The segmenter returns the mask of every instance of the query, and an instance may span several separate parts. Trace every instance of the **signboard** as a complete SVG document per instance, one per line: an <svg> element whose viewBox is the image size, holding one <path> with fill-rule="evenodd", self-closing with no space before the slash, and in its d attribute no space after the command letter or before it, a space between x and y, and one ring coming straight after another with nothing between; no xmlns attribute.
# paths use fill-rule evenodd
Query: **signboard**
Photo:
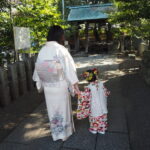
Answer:
<svg viewBox="0 0 150 150"><path fill-rule="evenodd" d="M15 50L26 49L30 48L31 47L30 36L30 32L29 28L23 27L15 27L13 28L14 32L14 38L15 46Z"/></svg>

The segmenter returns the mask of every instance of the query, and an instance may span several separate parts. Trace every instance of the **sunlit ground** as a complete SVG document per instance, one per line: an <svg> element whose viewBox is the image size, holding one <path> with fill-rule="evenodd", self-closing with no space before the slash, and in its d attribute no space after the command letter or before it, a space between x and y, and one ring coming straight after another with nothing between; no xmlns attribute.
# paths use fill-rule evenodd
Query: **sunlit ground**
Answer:
<svg viewBox="0 0 150 150"><path fill-rule="evenodd" d="M112 55L113 56L101 55L91 55L88 57L82 57L74 58L77 68L78 69L79 69L87 67L95 67L109 65L117 65L123 61L123 59L119 59Z"/></svg>
<svg viewBox="0 0 150 150"><path fill-rule="evenodd" d="M45 107L45 104L43 104L40 106L23 121L20 123L18 127L13 130L13 132L11 132L10 136L7 137L7 140L12 141L21 141L26 143L27 142L31 142L31 141L45 137L50 137L50 131L49 122L47 114L47 111ZM10 129L13 125L14 127L14 123L8 123L2 126L3 131L4 130ZM17 134L17 138L16 136Z"/></svg>
<svg viewBox="0 0 150 150"><path fill-rule="evenodd" d="M78 76L80 80L80 84L84 84L85 81L82 81L81 74L88 69L95 68L97 68L99 70L99 74L100 80L107 80L111 78L115 78L116 77L125 75L125 74L134 72L134 71L139 69L140 65L140 59L138 58L135 59L137 60L130 59L124 58L126 59L121 58L123 59L118 58L114 55L91 55L88 57L82 57L74 58L77 68L77 70Z"/></svg>
<svg viewBox="0 0 150 150"><path fill-rule="evenodd" d="M24 134L24 138L27 142L28 141L40 138L47 136L49 136L50 135L49 124L47 116L46 108L43 114L43 112L39 113L34 113L30 115L33 118L31 122L25 124L24 127L24 128L26 131Z"/></svg>
<svg viewBox="0 0 150 150"><path fill-rule="evenodd" d="M126 59L128 58L122 59L118 58L114 55L92 55L88 57L80 57L74 58L77 68L77 70L78 76L80 80L79 85L80 85L80 89L83 90L84 88L88 83L82 78L81 74L88 69L95 68L97 68L99 71L99 80L106 82L111 79L123 76L127 74L131 74L137 72L139 69L141 60L138 58L134 59L136 60L130 59Z"/></svg>

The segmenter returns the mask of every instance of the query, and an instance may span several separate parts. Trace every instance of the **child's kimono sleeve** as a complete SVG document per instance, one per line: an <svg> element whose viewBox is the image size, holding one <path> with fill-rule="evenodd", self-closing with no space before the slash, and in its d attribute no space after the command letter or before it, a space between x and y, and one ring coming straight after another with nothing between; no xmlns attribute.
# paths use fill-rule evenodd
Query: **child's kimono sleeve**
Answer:
<svg viewBox="0 0 150 150"><path fill-rule="evenodd" d="M79 97L78 95L78 100L77 115L77 119L81 120L82 119L87 118L90 114L90 109L91 95L91 94L90 90L87 86L84 91L80 93Z"/></svg>

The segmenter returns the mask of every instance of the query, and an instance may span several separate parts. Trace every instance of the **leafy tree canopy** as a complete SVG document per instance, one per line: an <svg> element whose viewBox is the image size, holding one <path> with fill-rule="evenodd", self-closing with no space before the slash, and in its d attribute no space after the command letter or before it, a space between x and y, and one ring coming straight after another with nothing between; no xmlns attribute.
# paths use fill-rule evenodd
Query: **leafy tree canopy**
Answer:
<svg viewBox="0 0 150 150"><path fill-rule="evenodd" d="M120 31L130 35L132 35L145 38L145 39L149 39L150 37L150 1L146 0L114 0L114 4L116 5L117 9L116 13L112 14L110 21L116 24L120 24L121 26Z"/></svg>
<svg viewBox="0 0 150 150"><path fill-rule="evenodd" d="M17 2L13 3L7 2L6 4L6 0L2 0L0 7L0 33L1 37L0 42L0 46L3 47L13 48L13 26L28 27L31 29L31 33L32 41L34 44L34 46L39 47L45 40L49 26L52 25L57 24L61 24L64 28L63 23L61 13L58 9L58 0L20 0Z"/></svg>
<svg viewBox="0 0 150 150"><path fill-rule="evenodd" d="M23 26L30 27L30 28L32 32L32 36L35 42L36 41L39 47L42 43L45 39L49 26L56 24L62 24L61 14L58 10L57 1L53 0L25 0L27 1L22 0L22 4L16 7L17 11L17 14L15 14L14 19L14 25L18 26Z"/></svg>

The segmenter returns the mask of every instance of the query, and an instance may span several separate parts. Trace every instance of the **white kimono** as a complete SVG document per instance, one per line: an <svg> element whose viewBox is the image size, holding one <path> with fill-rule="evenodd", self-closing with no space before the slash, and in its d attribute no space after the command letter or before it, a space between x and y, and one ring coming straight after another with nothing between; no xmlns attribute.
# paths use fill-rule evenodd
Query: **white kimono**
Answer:
<svg viewBox="0 0 150 150"><path fill-rule="evenodd" d="M72 85L78 82L78 78L77 78L75 65L73 60L67 49L63 46L54 41L50 41L52 42L47 42L45 46L39 52L35 66L35 70L33 76L33 80L37 82L36 83L37 88L39 91L43 89L44 91L46 102L47 108L50 124L51 132L53 140L55 141L59 139L65 140L73 133L74 129L74 124L72 116L72 111L71 107L70 94L68 89L70 85Z"/></svg>

